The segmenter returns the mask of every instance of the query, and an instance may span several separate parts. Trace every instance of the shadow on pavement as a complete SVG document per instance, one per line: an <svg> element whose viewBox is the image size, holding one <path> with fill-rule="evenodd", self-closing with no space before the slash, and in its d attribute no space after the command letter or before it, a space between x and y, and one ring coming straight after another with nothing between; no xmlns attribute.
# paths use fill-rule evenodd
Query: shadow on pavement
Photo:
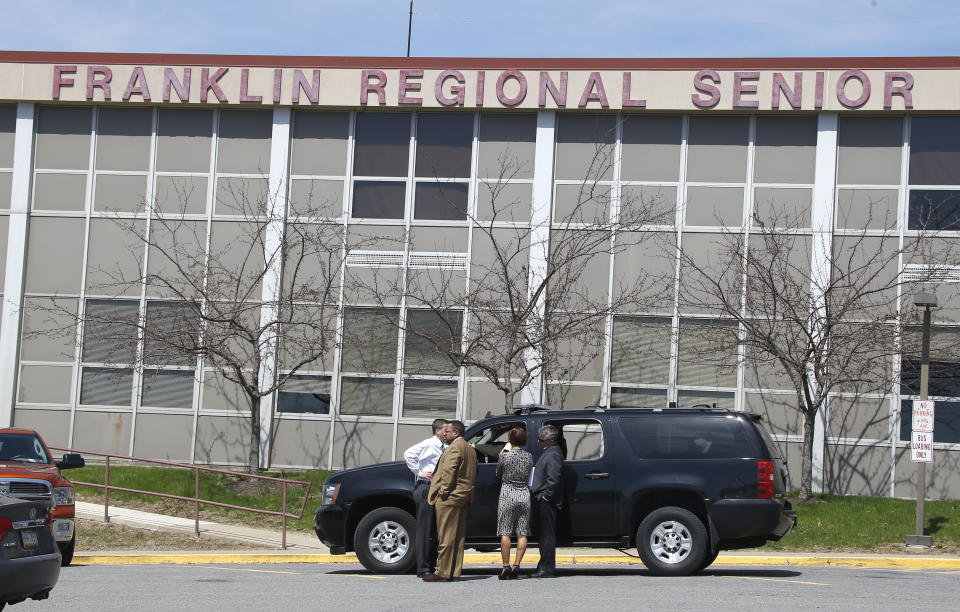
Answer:
<svg viewBox="0 0 960 612"><path fill-rule="evenodd" d="M657 578L644 568L622 567L590 567L586 566L576 567L565 566L557 569L557 579L581 576L639 576ZM709 568L692 576L727 576L781 578L791 578L803 575L801 571L758 567L746 569L715 569ZM461 581L467 581L491 578L496 579L501 568L465 568L461 577ZM374 574L362 569L354 570L341 569L329 571L324 573L335 575L359 575L370 576ZM522 571L519 580L542 580L530 576L536 570L532 567ZM402 574L414 579L414 574Z"/></svg>

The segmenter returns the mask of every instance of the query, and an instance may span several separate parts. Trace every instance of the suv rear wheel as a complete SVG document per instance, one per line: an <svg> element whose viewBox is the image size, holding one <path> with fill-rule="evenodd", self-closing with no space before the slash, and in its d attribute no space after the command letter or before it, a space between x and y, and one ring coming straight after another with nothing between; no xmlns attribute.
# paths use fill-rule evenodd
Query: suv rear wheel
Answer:
<svg viewBox="0 0 960 612"><path fill-rule="evenodd" d="M354 546L358 559L365 568L372 572L380 574L398 574L408 572L415 562L415 545L414 541L415 525L414 517L404 510L396 507L384 507L372 511L361 519L354 535Z"/></svg>
<svg viewBox="0 0 960 612"><path fill-rule="evenodd" d="M671 506L657 509L646 516L639 526L636 539L639 554L644 564L653 574L666 576L689 575L701 569L707 550L708 540L706 530L698 517L687 509Z"/></svg>

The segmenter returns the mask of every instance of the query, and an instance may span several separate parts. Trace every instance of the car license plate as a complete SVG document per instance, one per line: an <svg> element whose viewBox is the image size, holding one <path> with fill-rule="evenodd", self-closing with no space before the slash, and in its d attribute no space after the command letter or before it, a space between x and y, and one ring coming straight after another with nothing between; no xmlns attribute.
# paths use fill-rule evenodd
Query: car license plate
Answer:
<svg viewBox="0 0 960 612"><path fill-rule="evenodd" d="M21 529L21 535L22 543L24 548L32 548L37 547L38 543L38 535L36 529Z"/></svg>

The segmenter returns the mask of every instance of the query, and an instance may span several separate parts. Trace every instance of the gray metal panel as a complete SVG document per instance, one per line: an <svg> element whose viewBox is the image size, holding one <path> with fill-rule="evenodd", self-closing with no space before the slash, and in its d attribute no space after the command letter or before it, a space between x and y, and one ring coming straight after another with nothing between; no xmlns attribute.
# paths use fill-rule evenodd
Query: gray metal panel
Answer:
<svg viewBox="0 0 960 612"><path fill-rule="evenodd" d="M23 317L21 347L21 358L25 360L72 362L74 358L76 329L75 316L78 302L77 298L64 298L56 299L38 298L25 298L23 308Z"/></svg>
<svg viewBox="0 0 960 612"><path fill-rule="evenodd" d="M97 129L97 149L95 166L97 170L115 170L146 171L149 165L152 124L152 108L134 108L100 107Z"/></svg>
<svg viewBox="0 0 960 612"><path fill-rule="evenodd" d="M94 201L94 210L99 211L122 212L141 212L145 210L146 185L147 179L146 175L111 175L99 174L96 179L96 185Z"/></svg>
<svg viewBox="0 0 960 612"><path fill-rule="evenodd" d="M330 422L324 420L274 419L273 423L274 429L273 436L271 465L282 466L295 466L307 469L320 469L326 467L330 437Z"/></svg>
<svg viewBox="0 0 960 612"><path fill-rule="evenodd" d="M105 412L94 412L78 411L75 416L74 426L73 447L78 449L92 451L125 455L129 453L130 441L129 441L132 417L131 413Z"/></svg>
<svg viewBox="0 0 960 612"><path fill-rule="evenodd" d="M797 406L797 398L795 394L774 394L744 393L744 411L758 414L762 416L765 429L776 436L803 435L803 416Z"/></svg>
<svg viewBox="0 0 960 612"><path fill-rule="evenodd" d="M87 174L59 174L39 173L34 175L34 195L31 207L36 210L83 211L85 206Z"/></svg>
<svg viewBox="0 0 960 612"><path fill-rule="evenodd" d="M532 185L527 183L480 182L477 187L476 194L477 199L476 218L481 221L529 222L531 217L532 195Z"/></svg>
<svg viewBox="0 0 960 612"><path fill-rule="evenodd" d="M556 137L556 161L555 178L592 182L600 180L610 180L613 175L616 129L616 118L612 115L584 114L565 114L558 114Z"/></svg>
<svg viewBox="0 0 960 612"><path fill-rule="evenodd" d="M193 425L193 417L189 415L145 413L141 411L137 416L133 455L140 457L182 462L189 462L192 443Z"/></svg>
<svg viewBox="0 0 960 612"><path fill-rule="evenodd" d="M247 463L250 444L250 418L238 417L227 417L199 416L197 424L196 455L194 460L203 464Z"/></svg>
<svg viewBox="0 0 960 612"><path fill-rule="evenodd" d="M89 166L91 124L91 107L49 106L39 106L37 126L35 167L46 169L72 169L87 170Z"/></svg>
<svg viewBox="0 0 960 612"><path fill-rule="evenodd" d="M293 121L291 149L291 174L320 175L344 175L346 167L347 141L349 125L349 114L345 112L324 112L296 110L293 115Z"/></svg>
<svg viewBox="0 0 960 612"><path fill-rule="evenodd" d="M342 215L344 185L342 180L295 179L290 182L289 215L337 217Z"/></svg>
<svg viewBox="0 0 960 612"><path fill-rule="evenodd" d="M109 219L95 218L90 220L90 238L88 254L86 284L89 292L97 295L126 296L138 296L141 291L141 283L145 245L141 237L144 235L144 222L125 219Z"/></svg>
<svg viewBox="0 0 960 612"><path fill-rule="evenodd" d="M741 116L695 116L690 118L689 125L687 168L687 180L703 182L726 182L743 183L746 178L748 129L748 118Z"/></svg>
<svg viewBox="0 0 960 612"><path fill-rule="evenodd" d="M269 174L272 125L272 110L222 110L220 113L218 135L219 139L217 154L217 172L223 172L255 174L265 176Z"/></svg>
<svg viewBox="0 0 960 612"><path fill-rule="evenodd" d="M898 195L897 190L849 189L840 189L838 193L836 226L840 229L895 229L897 225Z"/></svg>
<svg viewBox="0 0 960 612"><path fill-rule="evenodd" d="M79 290L83 262L84 224L83 219L33 217L30 223L27 258L26 291L48 293L73 293Z"/></svg>
<svg viewBox="0 0 960 612"><path fill-rule="evenodd" d="M843 116L839 118L838 133L837 184L896 184L900 182L902 138L902 117L865 117Z"/></svg>
<svg viewBox="0 0 960 612"><path fill-rule="evenodd" d="M157 176L154 199L156 208L163 214L174 218L186 214L202 214L206 213L207 177L175 176Z"/></svg>
<svg viewBox="0 0 960 612"><path fill-rule="evenodd" d="M485 417L488 412L494 415L504 414L504 394L491 383L485 380L468 382L465 398L466 407L464 413L464 419L468 422L476 421Z"/></svg>
<svg viewBox="0 0 960 612"><path fill-rule="evenodd" d="M412 446L432 436L433 435L432 424L416 425L409 425L399 424L397 428L397 439L395 460L403 460L403 453ZM411 471L411 478L414 476Z"/></svg>
<svg viewBox="0 0 960 612"><path fill-rule="evenodd" d="M768 226L782 227L796 229L810 227L812 199L812 189L764 188L756 188L753 207L753 217L758 219Z"/></svg>
<svg viewBox="0 0 960 612"><path fill-rule="evenodd" d="M12 172L0 172L0 209L5 210L10 209L12 182Z"/></svg>
<svg viewBox="0 0 960 612"><path fill-rule="evenodd" d="M14 410L13 421L13 427L31 429L39 432L48 445L66 447L69 440L70 414L69 409L59 410L42 410L21 408L19 407Z"/></svg>
<svg viewBox="0 0 960 612"><path fill-rule="evenodd" d="M621 176L622 180L667 181L678 181L681 147L681 129L682 119L678 116L659 116L625 115L623 119L622 142L622 159Z"/></svg>
<svg viewBox="0 0 960 612"><path fill-rule="evenodd" d="M536 114L484 113L480 118L478 163L477 176L483 178L499 179L514 178L533 178L536 132Z"/></svg>
<svg viewBox="0 0 960 612"><path fill-rule="evenodd" d="M268 181L266 177L254 178L227 177L217 179L217 190L214 201L214 213L218 215L240 215L247 219L252 219L266 214L269 209L271 198L275 195L270 193Z"/></svg>
<svg viewBox="0 0 960 612"><path fill-rule="evenodd" d="M884 496L889 495L890 483L890 465L891 459L889 442L881 442L869 447L825 444L824 476L824 491L841 495Z"/></svg>
<svg viewBox="0 0 960 612"><path fill-rule="evenodd" d="M14 145L16 126L16 118L17 110L16 105L10 104L4 104L0 106L0 167L9 168L13 166L14 152Z"/></svg>
<svg viewBox="0 0 960 612"><path fill-rule="evenodd" d="M743 188L698 187L688 187L687 194L685 225L690 226L709 226L738 227L742 225L743 213Z"/></svg>
<svg viewBox="0 0 960 612"><path fill-rule="evenodd" d="M859 398L831 397L829 407L829 421L827 427L827 435L831 437L851 438L861 440L881 440L887 438L889 430L889 420L890 400L886 398Z"/></svg>
<svg viewBox="0 0 960 612"><path fill-rule="evenodd" d="M20 369L18 397L18 402L45 404L69 404L70 402L73 366L24 365Z"/></svg>
<svg viewBox="0 0 960 612"><path fill-rule="evenodd" d="M210 149L212 138L212 111L197 109L159 109L156 163L156 170L161 171L198 172L210 172Z"/></svg>
<svg viewBox="0 0 960 612"><path fill-rule="evenodd" d="M595 405L599 404L601 392L601 386L594 387L581 385L564 384L562 385L552 384L547 385L546 403L556 409L578 410L590 405Z"/></svg>
<svg viewBox="0 0 960 612"><path fill-rule="evenodd" d="M388 461L391 459L393 424L375 423L360 421L336 421L335 426L332 469L344 469Z"/></svg>
<svg viewBox="0 0 960 612"><path fill-rule="evenodd" d="M813 183L816 152L817 130L817 118L813 116L797 117L771 117L763 116L757 118L754 169L754 180L758 182L777 183Z"/></svg>

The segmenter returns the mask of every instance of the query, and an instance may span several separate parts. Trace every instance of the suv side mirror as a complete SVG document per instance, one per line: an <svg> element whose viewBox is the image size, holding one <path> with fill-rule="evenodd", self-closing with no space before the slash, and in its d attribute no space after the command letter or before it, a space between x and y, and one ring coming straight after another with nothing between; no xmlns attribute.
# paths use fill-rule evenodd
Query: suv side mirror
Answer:
<svg viewBox="0 0 960 612"><path fill-rule="evenodd" d="M62 460L56 462L57 468L61 470L85 467L85 461L82 455L74 453L68 453L63 455Z"/></svg>

